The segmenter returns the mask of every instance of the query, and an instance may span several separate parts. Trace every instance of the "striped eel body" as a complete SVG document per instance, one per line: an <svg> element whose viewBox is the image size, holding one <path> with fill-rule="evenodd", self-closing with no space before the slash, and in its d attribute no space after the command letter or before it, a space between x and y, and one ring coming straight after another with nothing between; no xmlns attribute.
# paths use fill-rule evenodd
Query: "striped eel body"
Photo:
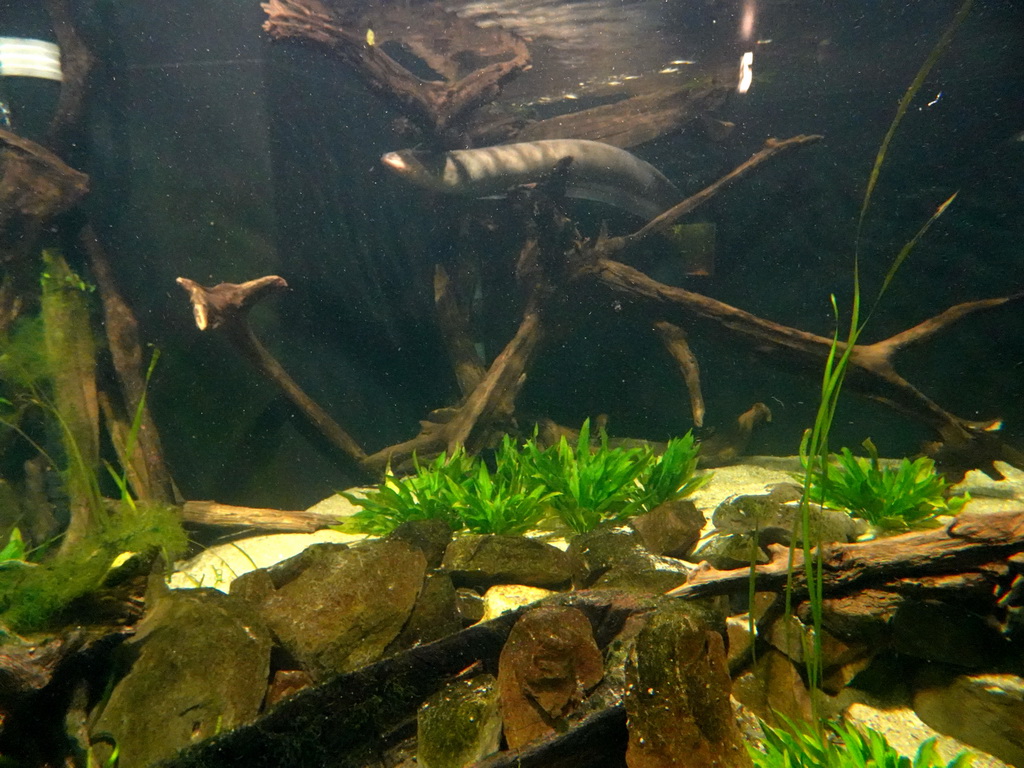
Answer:
<svg viewBox="0 0 1024 768"><path fill-rule="evenodd" d="M410 149L387 153L381 159L384 165L410 182L436 192L476 197L503 196L511 187L538 181L565 157L573 158L568 170L566 195L573 197L603 202L628 211L649 220L680 201L681 195L672 183L655 167L624 150L602 142L568 139L554 139L440 153L425 153Z"/></svg>

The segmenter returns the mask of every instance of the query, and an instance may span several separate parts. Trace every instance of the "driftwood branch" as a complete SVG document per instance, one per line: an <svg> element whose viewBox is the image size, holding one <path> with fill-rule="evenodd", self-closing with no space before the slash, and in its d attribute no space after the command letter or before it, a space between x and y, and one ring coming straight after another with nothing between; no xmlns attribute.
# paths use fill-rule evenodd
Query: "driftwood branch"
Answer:
<svg viewBox="0 0 1024 768"><path fill-rule="evenodd" d="M732 86L721 85L698 88L685 87L660 90L631 97L614 103L557 116L525 125L514 134L515 141L530 141L568 137L600 141L624 148L630 148L659 138L720 107L732 91Z"/></svg>
<svg viewBox="0 0 1024 768"><path fill-rule="evenodd" d="M439 327L446 346L459 388L464 396L468 396L479 384L486 374L486 369L475 347L471 336L469 318L459 303L452 289L451 281L446 270L440 264L435 268L434 285L434 295Z"/></svg>
<svg viewBox="0 0 1024 768"><path fill-rule="evenodd" d="M635 233L619 238L609 238L604 242L605 254L609 256L636 246L646 238L653 234L663 233L683 216L691 212L736 180L773 156L787 149L819 141L823 137L819 135L799 135L786 139L768 139L763 148L742 164L729 173L702 190L657 216Z"/></svg>
<svg viewBox="0 0 1024 768"><path fill-rule="evenodd" d="M47 130L46 143L52 148L59 150L67 144L68 136L79 124L84 112L88 78L95 60L75 26L69 0L45 0L45 5L60 51L62 78L58 104Z"/></svg>
<svg viewBox="0 0 1024 768"><path fill-rule="evenodd" d="M182 521L188 524L226 528L238 528L262 530L278 532L313 532L338 523L338 516L334 514L321 514L310 511L242 507L223 504L212 501L191 500L185 502L182 508Z"/></svg>
<svg viewBox="0 0 1024 768"><path fill-rule="evenodd" d="M370 44L365 28L348 29L325 7L314 0L271 0L261 5L268 16L263 28L275 39L301 39L321 45L350 66L368 88L444 143L458 142L458 136L472 112L498 95L504 85L529 66L530 58L525 41L509 32L500 31L500 41L488 54L507 51L508 58L474 70L460 79L435 82L418 78L384 52L378 44L385 41L385 30L381 28L381 40ZM465 23L451 15L447 20L449 44L457 47L458 42L450 39L459 36ZM420 5L416 15L429 12Z"/></svg>
<svg viewBox="0 0 1024 768"><path fill-rule="evenodd" d="M767 320L706 296L657 282L638 270L616 261L600 258L583 266L575 279L593 289L609 291L617 298L631 303L642 313L681 324L702 321L708 322L765 355L808 372L818 373L831 348L832 339ZM895 353L912 341L920 341L971 313L993 309L1022 300L1024 293L958 305L908 331L874 344L857 346L849 360L848 385L854 390L885 403L935 429L943 440L968 443L991 427L991 422L978 422L960 418L944 410L897 373L892 358ZM1020 467L1023 456L1007 446L997 457ZM846 345L839 343L840 353Z"/></svg>
<svg viewBox="0 0 1024 768"><path fill-rule="evenodd" d="M97 284L103 311L105 333L112 363L124 398L124 416L129 424L141 407L141 420L135 443L135 452L130 456L126 450L121 450L121 461L128 471L136 496L141 499L169 502L174 499L173 485L164 461L158 432L145 401L146 381L142 347L137 320L134 314L119 292L106 253L90 224L80 232L79 241L89 260L90 267Z"/></svg>
<svg viewBox="0 0 1024 768"><path fill-rule="evenodd" d="M906 534L860 543L827 545L822 549L823 588L826 595L858 588L869 582L885 582L891 579L961 573L989 563L1001 561L1024 552L1024 511L993 513L963 513L943 528ZM668 592L670 596L691 598L728 594L748 589L751 568L721 571L704 563L691 573L686 584ZM789 569L789 549L774 544L770 563L755 567L756 588L761 591L780 591L786 588ZM806 592L802 550L793 552L793 586L798 595Z"/></svg>
<svg viewBox="0 0 1024 768"><path fill-rule="evenodd" d="M247 320L248 310L268 294L287 289L287 282L279 276L267 276L241 284L221 283L208 289L187 278L179 277L177 281L189 294L196 324L199 330L220 329L241 354L266 378L274 384L282 393L330 443L344 455L357 463L366 458L366 454L356 441L329 416L326 411L304 392L254 334Z"/></svg>
<svg viewBox="0 0 1024 768"><path fill-rule="evenodd" d="M681 372L689 394L692 418L695 427L702 427L704 422L705 406L700 383L700 374L698 361L689 344L685 331L677 325L663 321L655 321L654 327L666 349L679 366Z"/></svg>

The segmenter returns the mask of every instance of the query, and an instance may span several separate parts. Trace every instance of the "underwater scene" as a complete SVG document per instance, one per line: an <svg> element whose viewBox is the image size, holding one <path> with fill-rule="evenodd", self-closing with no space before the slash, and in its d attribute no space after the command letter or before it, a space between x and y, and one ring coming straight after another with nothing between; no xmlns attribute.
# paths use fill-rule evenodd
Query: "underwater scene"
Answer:
<svg viewBox="0 0 1024 768"><path fill-rule="evenodd" d="M1024 10L1015 0L272 0L8 0L0 5L0 768L466 768L995 768L1024 765Z"/></svg>

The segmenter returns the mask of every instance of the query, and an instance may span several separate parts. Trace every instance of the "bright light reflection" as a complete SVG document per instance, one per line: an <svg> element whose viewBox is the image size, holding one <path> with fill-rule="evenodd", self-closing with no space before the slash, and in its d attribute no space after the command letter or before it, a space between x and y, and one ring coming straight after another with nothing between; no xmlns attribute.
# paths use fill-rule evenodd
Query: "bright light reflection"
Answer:
<svg viewBox="0 0 1024 768"><path fill-rule="evenodd" d="M752 74L753 52L748 51L743 54L741 58L739 73L739 81L737 87L737 92L742 93L746 93L749 89L752 82L753 72Z"/></svg>
<svg viewBox="0 0 1024 768"><path fill-rule="evenodd" d="M744 41L749 41L753 36L756 18L756 4L755 0L744 0L742 11L740 25L740 39Z"/></svg>
<svg viewBox="0 0 1024 768"><path fill-rule="evenodd" d="M6 37L0 37L0 76L26 76L61 81L62 77L59 47L54 43L33 39Z"/></svg>

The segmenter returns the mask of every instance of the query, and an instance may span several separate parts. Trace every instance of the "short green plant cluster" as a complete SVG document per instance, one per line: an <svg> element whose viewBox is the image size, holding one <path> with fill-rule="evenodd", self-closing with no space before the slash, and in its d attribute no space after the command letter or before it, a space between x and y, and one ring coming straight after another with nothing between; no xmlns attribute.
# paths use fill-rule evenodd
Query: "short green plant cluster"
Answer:
<svg viewBox="0 0 1024 768"><path fill-rule="evenodd" d="M934 737L922 743L913 759L902 755L891 746L882 734L872 729L839 722L829 722L818 728L812 725L784 719L785 727L777 728L761 723L766 738L760 748L747 745L755 768L969 768L974 756L967 752L962 752L946 764L938 755Z"/></svg>
<svg viewBox="0 0 1024 768"><path fill-rule="evenodd" d="M589 420L584 422L574 446L563 437L556 445L546 448L538 446L535 437L519 446L507 435L495 453L493 470L482 460L467 456L460 447L450 456L443 454L427 465L414 461L415 474L399 478L388 472L383 483L363 499L347 493L341 495L363 508L341 527L345 530L384 535L405 521L439 518L447 521L454 530L464 529L474 533L520 534L552 521L580 534L600 524L620 522L664 503L690 494L710 480L710 474L696 474L699 449L691 434L671 440L662 454L656 456L648 446L610 447L603 432L598 448L591 448Z"/></svg>
<svg viewBox="0 0 1024 768"><path fill-rule="evenodd" d="M867 458L854 456L848 448L843 448L839 454L833 454L823 470L820 465L811 467L811 499L826 506L848 510L853 516L861 518L880 530L901 531L933 525L939 515L956 515L968 500L968 496L946 498L947 482L936 470L931 458L903 459L897 467L882 466L875 446L869 438L862 444L868 454Z"/></svg>

